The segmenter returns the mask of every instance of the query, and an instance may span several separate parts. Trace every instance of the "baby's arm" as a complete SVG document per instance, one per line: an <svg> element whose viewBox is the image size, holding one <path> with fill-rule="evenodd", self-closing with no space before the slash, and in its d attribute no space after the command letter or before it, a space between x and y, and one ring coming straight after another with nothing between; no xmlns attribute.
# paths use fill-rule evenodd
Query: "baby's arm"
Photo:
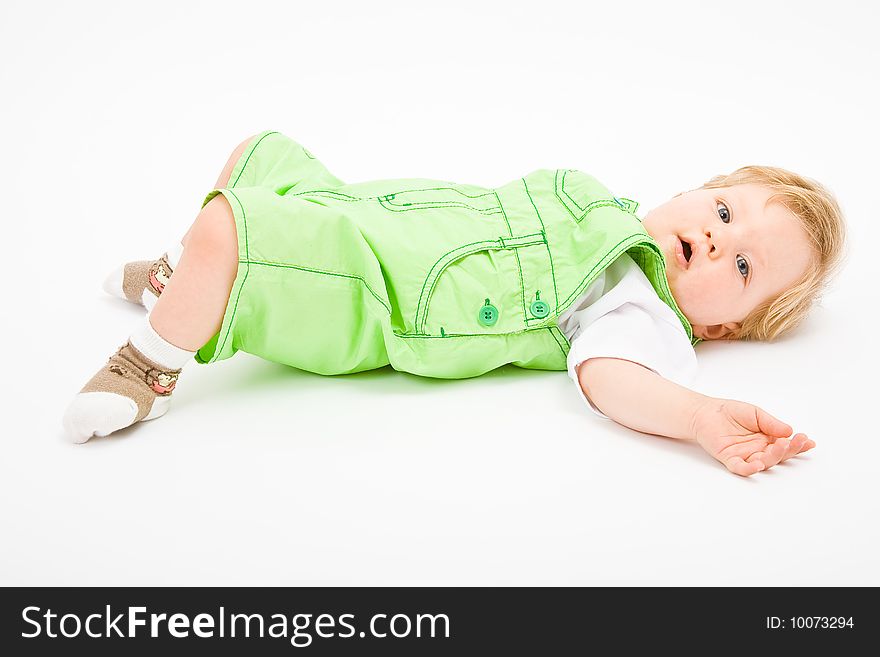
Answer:
<svg viewBox="0 0 880 657"><path fill-rule="evenodd" d="M792 428L759 408L745 402L709 397L674 383L635 362L614 358L591 358L581 364L578 371L579 382L584 392L603 413L617 422L638 431L681 439L697 441L707 452L736 474L749 476L815 446L814 442L801 433L791 436Z"/></svg>

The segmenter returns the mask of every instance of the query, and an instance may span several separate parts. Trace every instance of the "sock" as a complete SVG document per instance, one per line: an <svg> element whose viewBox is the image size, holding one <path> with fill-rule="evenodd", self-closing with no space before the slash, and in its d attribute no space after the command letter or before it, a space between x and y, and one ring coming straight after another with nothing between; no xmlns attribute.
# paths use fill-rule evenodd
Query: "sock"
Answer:
<svg viewBox="0 0 880 657"><path fill-rule="evenodd" d="M138 422L158 418L168 410L171 395L183 366L196 353L179 348L164 340L152 327L147 316L128 340L89 381L75 397L66 411L63 421L64 428L73 442L82 443L94 436L104 436Z"/></svg>
<svg viewBox="0 0 880 657"><path fill-rule="evenodd" d="M155 304L177 265L183 252L183 244L177 243L158 259L128 262L114 270L105 280L103 286L105 291L112 295L144 306L149 312Z"/></svg>

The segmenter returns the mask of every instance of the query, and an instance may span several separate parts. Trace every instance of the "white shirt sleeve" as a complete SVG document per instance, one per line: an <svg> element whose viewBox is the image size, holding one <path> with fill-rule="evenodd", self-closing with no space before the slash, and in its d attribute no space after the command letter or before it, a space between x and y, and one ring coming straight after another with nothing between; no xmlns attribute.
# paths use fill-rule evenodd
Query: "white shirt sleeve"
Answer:
<svg viewBox="0 0 880 657"><path fill-rule="evenodd" d="M613 357L635 362L680 385L689 385L694 379L697 369L696 354L687 335L676 314L657 295L646 276L634 261L624 254L606 270L604 280L595 282L604 287L599 298L593 285L559 321L571 343L567 364L569 373L579 393L591 410L602 417L607 418L584 393L578 380L578 369L583 362L593 357Z"/></svg>

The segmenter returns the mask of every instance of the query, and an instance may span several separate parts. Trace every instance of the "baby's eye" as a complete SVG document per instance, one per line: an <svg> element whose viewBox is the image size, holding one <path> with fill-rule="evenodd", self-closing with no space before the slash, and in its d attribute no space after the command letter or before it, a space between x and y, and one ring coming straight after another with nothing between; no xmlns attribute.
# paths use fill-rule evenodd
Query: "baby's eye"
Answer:
<svg viewBox="0 0 880 657"><path fill-rule="evenodd" d="M724 223L729 223L730 219L730 214L728 209L723 202L717 202L716 206L718 211L719 216Z"/></svg>
<svg viewBox="0 0 880 657"><path fill-rule="evenodd" d="M737 268L744 278L747 278L750 270L748 262L741 256L737 256L736 260Z"/></svg>

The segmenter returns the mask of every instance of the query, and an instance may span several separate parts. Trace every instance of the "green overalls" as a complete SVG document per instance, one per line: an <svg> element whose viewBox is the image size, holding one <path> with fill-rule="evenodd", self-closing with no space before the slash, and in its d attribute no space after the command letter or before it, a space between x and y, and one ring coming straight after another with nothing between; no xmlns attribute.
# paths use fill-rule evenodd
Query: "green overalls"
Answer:
<svg viewBox="0 0 880 657"><path fill-rule="evenodd" d="M350 373L386 366L424 376L447 378L473 377L509 363L526 368L565 370L569 343L557 326L558 318L620 254L627 252L647 275L658 295L675 311L693 342L691 326L674 302L666 280L664 255L635 215L636 202L612 196L597 180L576 170L539 170L496 189L425 179L403 179L344 184L298 143L274 131L258 134L237 162L226 189L211 191L204 202L222 193L233 210L239 243L239 266L220 331L195 356L202 363L228 358L239 350L321 375Z"/></svg>

